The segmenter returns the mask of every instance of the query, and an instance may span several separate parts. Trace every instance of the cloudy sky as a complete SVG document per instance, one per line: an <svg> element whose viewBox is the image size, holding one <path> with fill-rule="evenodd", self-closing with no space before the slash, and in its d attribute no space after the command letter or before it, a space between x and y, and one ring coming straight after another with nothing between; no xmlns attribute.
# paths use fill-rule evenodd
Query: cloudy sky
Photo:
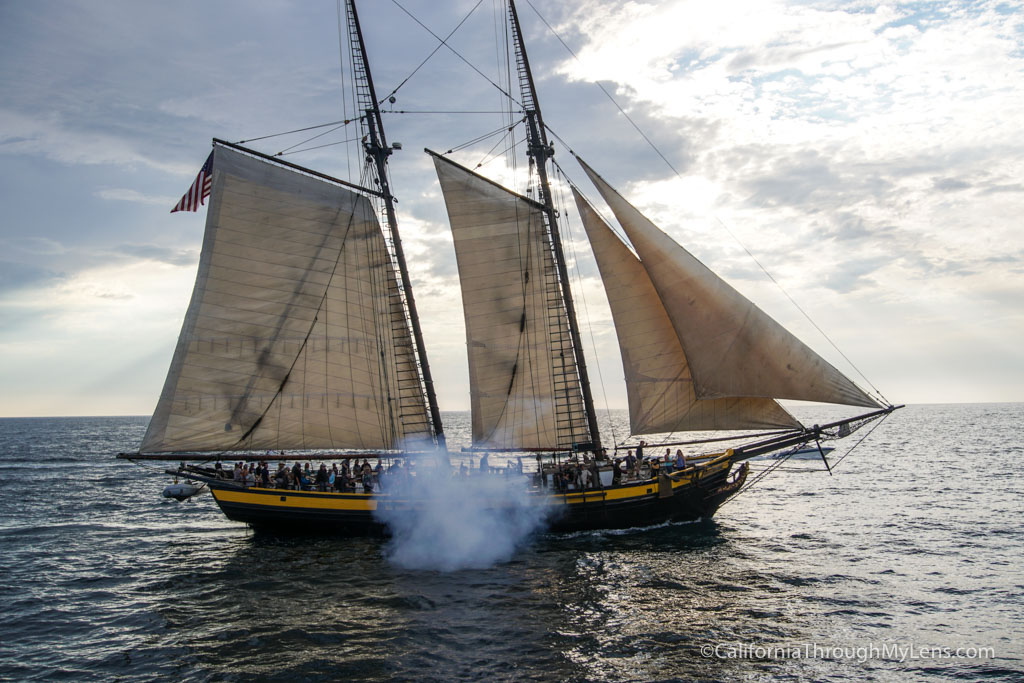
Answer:
<svg viewBox="0 0 1024 683"><path fill-rule="evenodd" d="M766 276L743 248L743 244L867 378L893 402L1024 401L1024 11L1017 2L799 2L531 0L576 55L574 59L526 2L519 7L547 124L569 145L676 239L862 385L864 381ZM211 137L244 140L345 118L335 1L229 0L164 2L43 0L0 5L0 416L148 414L155 406L195 277L205 214L168 214L208 154ZM388 137L405 146L391 161L403 232L442 410L468 407L467 375L455 264L442 201L424 146L444 151L502 125L490 114L388 114ZM360 8L379 94L393 90L433 49L437 42L394 2L375 0ZM494 111L500 104L498 90L443 48L396 93L395 110ZM597 402L624 407L621 370L604 296L576 219L569 230L588 353L597 360ZM496 2L484 0L450 41L459 52L495 80ZM448 34L477 1L401 0L401 5L438 34ZM287 156L291 160L343 178L359 170L348 144ZM318 131L257 141L251 146L269 153L347 139L345 128L300 145ZM595 83L611 93L677 172L646 143ZM498 159L482 171L512 184L523 182ZM556 155L571 179L584 184L583 175L560 144ZM454 155L472 166L485 157L491 142Z"/></svg>

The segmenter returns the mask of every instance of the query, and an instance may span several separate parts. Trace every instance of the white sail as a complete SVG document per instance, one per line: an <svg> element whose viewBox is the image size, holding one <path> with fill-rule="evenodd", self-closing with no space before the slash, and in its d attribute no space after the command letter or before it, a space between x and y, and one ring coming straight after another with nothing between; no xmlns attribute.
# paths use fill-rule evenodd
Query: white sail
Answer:
<svg viewBox="0 0 1024 683"><path fill-rule="evenodd" d="M219 146L214 149L213 180L205 235L195 287L161 397L140 450L144 452L213 451L230 449L395 448L411 440L431 438L429 421L390 258L371 202L364 196L343 187Z"/></svg>
<svg viewBox="0 0 1024 683"><path fill-rule="evenodd" d="M739 397L697 400L685 353L670 319L645 269L639 260L577 191L573 188L577 205L597 262L612 314L624 370L629 408L631 433L639 434L679 431L734 429L761 429L799 427L799 422L772 399Z"/></svg>
<svg viewBox="0 0 1024 683"><path fill-rule="evenodd" d="M580 383L569 338L567 320L554 273L554 263L540 205L495 184L443 158L433 156L446 203L457 256L466 328L470 376L473 443L480 447L518 449L571 448L573 443L589 441Z"/></svg>
<svg viewBox="0 0 1024 683"><path fill-rule="evenodd" d="M698 399L745 397L781 398L874 407L881 406L836 369L720 278L641 214L580 159L581 164L621 224L659 296L685 353Z"/></svg>

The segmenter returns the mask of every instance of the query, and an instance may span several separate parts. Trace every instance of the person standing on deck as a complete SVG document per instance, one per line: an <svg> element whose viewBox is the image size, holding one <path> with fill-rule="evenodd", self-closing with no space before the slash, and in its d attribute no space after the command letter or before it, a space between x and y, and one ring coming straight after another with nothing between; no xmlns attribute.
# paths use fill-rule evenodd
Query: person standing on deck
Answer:
<svg viewBox="0 0 1024 683"><path fill-rule="evenodd" d="M677 449L676 453L675 462L675 468L677 471L682 470L686 468L686 461L681 449Z"/></svg>
<svg viewBox="0 0 1024 683"><path fill-rule="evenodd" d="M635 477L637 469L637 460L634 455L632 450L627 450L627 455L625 460L626 468L626 473L628 477Z"/></svg>

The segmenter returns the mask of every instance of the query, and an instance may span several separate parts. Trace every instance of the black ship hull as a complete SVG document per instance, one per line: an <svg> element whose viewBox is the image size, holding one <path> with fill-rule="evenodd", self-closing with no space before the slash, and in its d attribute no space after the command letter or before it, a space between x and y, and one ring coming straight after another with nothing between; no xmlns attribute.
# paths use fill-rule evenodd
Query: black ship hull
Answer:
<svg viewBox="0 0 1024 683"><path fill-rule="evenodd" d="M747 468L743 466L730 478L731 463L727 458L671 475L661 474L652 478L604 488L558 493L543 489L532 489L523 504L542 508L549 531L560 532L640 527L669 522L693 521L712 517L723 502L736 493L744 483ZM388 536L389 530L382 511L407 511L414 514L420 506L439 502L389 493L344 493L240 487L232 483L207 480L215 500L229 519L245 523L257 529L290 534L318 533L351 536Z"/></svg>

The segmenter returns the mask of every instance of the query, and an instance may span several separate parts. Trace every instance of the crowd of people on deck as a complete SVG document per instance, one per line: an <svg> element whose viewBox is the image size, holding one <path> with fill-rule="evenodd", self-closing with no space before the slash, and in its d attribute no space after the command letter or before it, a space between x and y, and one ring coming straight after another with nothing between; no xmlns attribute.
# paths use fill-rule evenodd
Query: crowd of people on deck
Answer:
<svg viewBox="0 0 1024 683"><path fill-rule="evenodd" d="M309 461L304 464L297 461L290 467L281 461L273 472L266 462L253 463L237 462L230 472L219 463L215 464L215 476L233 481L242 486L294 490L353 493L360 489L364 493L399 488L411 480L410 465L396 459L386 469L379 458L373 467L366 458L347 460L329 466L321 463L315 471ZM603 449L599 457L592 458L586 454L555 465L543 466L541 454L537 455L537 472L533 475L535 483L544 488L549 486L559 493L605 488L601 480L601 461L608 462L607 452ZM687 468L688 464L681 450L677 450L673 460L669 448L661 458L644 456L645 441L641 441L635 450L629 449L626 456L611 461L611 485L615 486L627 481L656 477L660 471L679 471ZM524 475L522 456L502 467L490 466L488 454L483 454L479 464L479 474ZM453 467L452 476L466 477L472 475L472 468L463 461L457 471Z"/></svg>
<svg viewBox="0 0 1024 683"><path fill-rule="evenodd" d="M611 485L616 486L628 480L640 480L657 476L660 471L670 472L684 470L689 466L681 449L677 449L674 459L669 448L662 457L644 457L644 450L647 442L641 441L635 450L629 448L625 457L612 460L612 471ZM603 488L598 458L591 459L584 453L582 461L576 460L557 465L552 473L552 485L556 492L579 491ZM602 448L601 459L607 460L607 451ZM541 477L541 486L547 485L547 477ZM538 465L540 470L540 456L538 456Z"/></svg>
<svg viewBox="0 0 1024 683"><path fill-rule="evenodd" d="M385 469L379 457L373 467L365 457L361 463L355 458L350 465L349 460L343 460L340 466L333 462L329 469L323 462L314 471L308 461L304 464L297 461L291 468L281 461L273 473L266 462L245 464L242 460L236 463L231 473L218 462L215 466L216 475L220 478L233 480L241 486L327 492L356 492L360 487L364 493L370 493L383 487L385 483L398 484L408 477L407 468L398 460Z"/></svg>

